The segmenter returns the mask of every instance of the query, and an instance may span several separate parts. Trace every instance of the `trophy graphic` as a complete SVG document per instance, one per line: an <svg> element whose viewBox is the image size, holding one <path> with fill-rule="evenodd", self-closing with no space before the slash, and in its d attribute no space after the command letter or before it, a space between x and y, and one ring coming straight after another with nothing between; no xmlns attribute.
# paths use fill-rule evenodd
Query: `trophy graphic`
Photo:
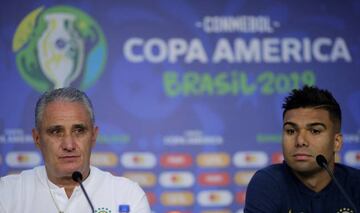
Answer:
<svg viewBox="0 0 360 213"><path fill-rule="evenodd" d="M63 13L53 13L45 16L45 20L47 23L47 27L37 43L38 57L41 69L46 78L53 83L55 88L67 87L79 76L82 70L84 58L84 44L74 27L75 16Z"/></svg>

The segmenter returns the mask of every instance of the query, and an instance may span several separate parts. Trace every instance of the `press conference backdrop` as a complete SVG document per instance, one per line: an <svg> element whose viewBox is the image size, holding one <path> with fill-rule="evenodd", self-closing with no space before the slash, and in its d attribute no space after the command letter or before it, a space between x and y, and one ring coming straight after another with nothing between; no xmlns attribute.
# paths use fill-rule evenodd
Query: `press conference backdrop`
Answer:
<svg viewBox="0 0 360 213"><path fill-rule="evenodd" d="M283 158L281 153L282 101L287 93L304 85L314 85L331 90L342 105L343 117L344 148L338 156L338 161L360 169L360 3L356 1L249 1L240 0L220 1L58 1L35 1L13 0L1 3L0 12L0 101L0 176L41 165L44 161L32 143L31 130L34 125L34 105L39 95L46 90L67 86L77 87L87 92L94 104L97 124L100 128L100 135L92 155L92 164L118 175L123 175L136 181L145 189L154 212L243 212L246 187L255 171L270 164L281 162Z"/></svg>

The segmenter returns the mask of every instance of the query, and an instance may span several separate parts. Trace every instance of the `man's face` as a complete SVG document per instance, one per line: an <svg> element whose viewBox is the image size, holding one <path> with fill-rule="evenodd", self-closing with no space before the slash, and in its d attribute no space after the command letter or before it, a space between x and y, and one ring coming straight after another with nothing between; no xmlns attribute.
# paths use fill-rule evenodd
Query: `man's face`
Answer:
<svg viewBox="0 0 360 213"><path fill-rule="evenodd" d="M334 162L334 153L340 150L342 143L342 138L341 134L336 132L334 124L330 119L329 112L323 109L309 108L299 108L286 111L283 122L283 138L282 144L284 157L286 162L293 170L295 172L299 174L314 174L322 169L316 164L316 156L322 154L328 161L330 166L332 167Z"/></svg>
<svg viewBox="0 0 360 213"><path fill-rule="evenodd" d="M71 176L72 172L79 171L87 175L89 171L91 149L95 143L98 131L98 128L93 126L90 118L89 113L84 105L76 102L55 101L50 103L45 107L39 129L33 129L33 136L36 146L41 150L45 163L48 175L52 177L66 177Z"/></svg>

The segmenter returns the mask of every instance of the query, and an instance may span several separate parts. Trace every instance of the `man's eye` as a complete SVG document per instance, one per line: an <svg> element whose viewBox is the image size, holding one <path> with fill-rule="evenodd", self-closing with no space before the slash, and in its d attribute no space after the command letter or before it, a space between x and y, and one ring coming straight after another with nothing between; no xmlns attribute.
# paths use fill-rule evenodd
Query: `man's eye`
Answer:
<svg viewBox="0 0 360 213"><path fill-rule="evenodd" d="M61 131L57 130L53 130L52 129L51 134L57 134Z"/></svg>
<svg viewBox="0 0 360 213"><path fill-rule="evenodd" d="M295 130L293 129L285 129L286 134L291 135L293 135L295 132Z"/></svg>
<svg viewBox="0 0 360 213"><path fill-rule="evenodd" d="M74 131L74 133L78 134L82 134L86 132L86 129L84 128L75 128Z"/></svg>
<svg viewBox="0 0 360 213"><path fill-rule="evenodd" d="M317 135L315 134L320 134L321 132L321 130L312 128L311 130L310 128L310 131L311 133Z"/></svg>
<svg viewBox="0 0 360 213"><path fill-rule="evenodd" d="M55 128L53 129L48 130L48 132L52 135L60 135L62 133L61 129Z"/></svg>

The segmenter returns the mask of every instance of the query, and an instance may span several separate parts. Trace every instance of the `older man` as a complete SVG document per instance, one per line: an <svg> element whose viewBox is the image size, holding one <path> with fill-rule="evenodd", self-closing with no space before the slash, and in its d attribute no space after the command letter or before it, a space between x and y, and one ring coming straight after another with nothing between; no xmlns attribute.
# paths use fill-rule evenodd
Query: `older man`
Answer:
<svg viewBox="0 0 360 213"><path fill-rule="evenodd" d="M98 134L98 128L95 124L93 108L90 99L82 92L74 88L61 88L43 94L37 102L35 110L35 127L32 132L33 138L36 146L41 151L45 164L30 170L24 171L19 174L2 177L0 183L0 213L6 213L19 212L23 213L38 212L36 213L62 212L71 213L92 212L92 208L98 213L117 213L120 206L125 207L131 212L142 213L151 213L144 191L135 183L123 177L117 177L90 165L90 155ZM80 172L83 177L83 184L92 202L93 208L88 202L78 183L72 179L72 174L76 171Z"/></svg>

